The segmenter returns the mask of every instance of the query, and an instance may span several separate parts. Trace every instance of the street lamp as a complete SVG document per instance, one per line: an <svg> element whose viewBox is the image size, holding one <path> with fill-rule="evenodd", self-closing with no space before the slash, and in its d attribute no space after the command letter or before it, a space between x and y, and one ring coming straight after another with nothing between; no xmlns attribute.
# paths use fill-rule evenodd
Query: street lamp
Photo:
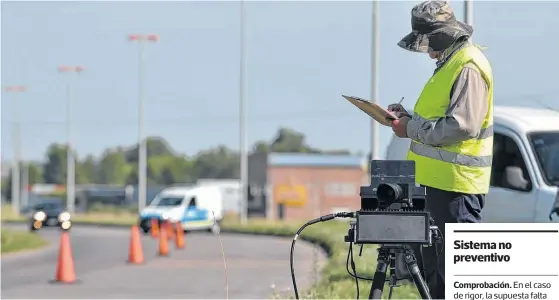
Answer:
<svg viewBox="0 0 559 300"><path fill-rule="evenodd" d="M474 21L473 12L473 0L466 0L464 4L465 6L465 15L464 20L465 18L465 23L471 26L473 26L473 19Z"/></svg>
<svg viewBox="0 0 559 300"><path fill-rule="evenodd" d="M22 173L22 180L21 184L22 188L22 194L21 199L20 206L24 207L24 208L28 206L29 202L29 193L28 189L29 183L29 170L30 162L29 162L22 164L23 169L21 173Z"/></svg>
<svg viewBox="0 0 559 300"><path fill-rule="evenodd" d="M13 142L12 181L12 193L11 197L13 213L19 214L20 210L20 192L21 188L20 181L20 159L21 155L20 138L20 125L18 105L16 101L14 101L13 106ZM11 86L6 86L4 89L5 92L12 93L23 93L28 89L24 86L20 85L13 85Z"/></svg>
<svg viewBox="0 0 559 300"><path fill-rule="evenodd" d="M145 207L146 203L147 161L147 147L146 142L144 139L144 93L143 89L144 85L144 45L149 42L153 42L154 43L159 41L159 36L155 34L132 34L128 36L129 41L138 43L139 58L138 73L138 89L139 87L138 96L138 131L139 137L138 146L138 185L139 189L138 196L138 210L140 211Z"/></svg>
<svg viewBox="0 0 559 300"><path fill-rule="evenodd" d="M74 214L75 198L75 162L72 131L72 106L73 102L72 87L72 74L79 74L85 70L82 66L69 66L63 65L58 67L58 72L67 76L66 86L67 106L67 120L66 124L67 134L67 184L66 182L67 210Z"/></svg>
<svg viewBox="0 0 559 300"><path fill-rule="evenodd" d="M240 0L240 58L239 101L239 132L240 164L241 208L240 215L242 224L246 224L248 217L248 153L247 130L247 105L245 79L246 73L245 41L245 12L244 1Z"/></svg>
<svg viewBox="0 0 559 300"><path fill-rule="evenodd" d="M379 99L378 82L380 63L379 65L380 43L380 19L379 0L374 0L372 3L372 26L371 71L372 78L371 79L371 102L378 104ZM371 121L371 160L379 159L379 125L373 118Z"/></svg>

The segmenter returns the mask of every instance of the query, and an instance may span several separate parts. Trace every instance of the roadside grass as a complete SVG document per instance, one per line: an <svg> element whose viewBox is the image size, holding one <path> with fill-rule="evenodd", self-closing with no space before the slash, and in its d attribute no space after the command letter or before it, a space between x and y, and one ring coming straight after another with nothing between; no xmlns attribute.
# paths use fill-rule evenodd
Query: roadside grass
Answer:
<svg viewBox="0 0 559 300"><path fill-rule="evenodd" d="M348 221L342 220L334 220L328 222L320 223L309 226L302 233L301 238L320 245L328 251L328 259L319 272L316 284L310 288L306 289L299 287L300 298L329 299L356 299L355 279L348 274L346 268L346 262L348 250L348 244L343 241L349 227ZM223 231L252 234L259 234L292 238L303 222L273 222L261 219L250 219L246 225L239 224L237 217L227 216L224 220L222 225ZM96 211L83 214L77 214L72 217L73 223L108 225L116 225L129 226L138 222L138 215L127 210L97 209ZM377 254L375 246L364 247L362 257L359 256L359 247L354 247L354 259L358 276L372 278L376 267L376 258ZM395 288L391 299L421 299L415 287L407 283ZM22 221L26 219L12 213L11 207L4 205L1 212L2 221ZM370 287L370 281L359 280L359 298L367 298ZM300 280L310 273L297 271L297 261L294 261L295 275ZM294 298L293 292L278 291L282 293L274 296L282 298ZM387 298L388 292L388 285L386 285L383 298ZM290 249L285 249L286 255Z"/></svg>
<svg viewBox="0 0 559 300"><path fill-rule="evenodd" d="M2 254L35 249L45 246L47 242L39 236L35 234L28 232L13 230L1 229L1 252Z"/></svg>
<svg viewBox="0 0 559 300"><path fill-rule="evenodd" d="M2 204L0 213L2 222L3 221L21 221L26 220L21 216L15 215L12 210L12 206L10 205L3 205Z"/></svg>
<svg viewBox="0 0 559 300"><path fill-rule="evenodd" d="M329 257L321 272L318 282L312 288L305 290L299 289L300 298L329 299L355 299L357 295L355 281L347 272L346 267L348 244L343 241L349 227L349 221L335 220L328 222L315 224L308 227L302 232L301 237L313 242L321 244L329 253ZM271 222L264 220L249 220L245 226L241 224L236 220L229 219L224 222L223 228L231 232L248 233L293 237L303 222ZM354 259L358 276L372 278L376 267L376 247L364 247L362 257L358 256L359 248L354 247ZM421 299L414 286L407 284L395 288L391 299ZM367 298L370 287L370 281L359 280L359 298ZM302 272L297 272L297 260L294 264L296 278L302 278L309 275ZM276 295L282 298L289 297L294 297L292 291L289 295ZM385 288L384 299L388 294L388 284Z"/></svg>

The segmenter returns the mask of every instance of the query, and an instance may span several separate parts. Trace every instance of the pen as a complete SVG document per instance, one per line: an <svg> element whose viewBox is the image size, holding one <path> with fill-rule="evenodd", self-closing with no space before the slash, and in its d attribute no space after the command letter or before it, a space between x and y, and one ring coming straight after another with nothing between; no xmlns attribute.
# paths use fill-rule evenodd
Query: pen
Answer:
<svg viewBox="0 0 559 300"><path fill-rule="evenodd" d="M404 99L404 97L402 97L400 101L399 100L398 104L401 105ZM407 116L411 118L412 116L407 113L405 113L405 116Z"/></svg>

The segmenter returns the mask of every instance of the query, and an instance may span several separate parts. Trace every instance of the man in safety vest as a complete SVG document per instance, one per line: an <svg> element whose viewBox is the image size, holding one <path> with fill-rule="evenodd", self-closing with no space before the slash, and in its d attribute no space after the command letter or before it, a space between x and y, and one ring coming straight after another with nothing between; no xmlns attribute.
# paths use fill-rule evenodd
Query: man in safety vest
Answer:
<svg viewBox="0 0 559 300"><path fill-rule="evenodd" d="M426 1L412 8L412 32L401 40L398 45L406 50L429 54L430 58L437 60L434 74L427 82L416 103L412 116L399 104L392 104L387 108L401 118L392 124L393 130L398 137L412 139L407 160L414 160L416 164L416 181L427 188L427 207L444 236L445 223L481 223L481 212L489 188L493 149L493 77L490 63L478 47L470 42L473 31L472 27L457 20L447 1ZM422 257L425 276L433 299L444 299L444 257L444 253L438 254L435 247L422 248Z"/></svg>

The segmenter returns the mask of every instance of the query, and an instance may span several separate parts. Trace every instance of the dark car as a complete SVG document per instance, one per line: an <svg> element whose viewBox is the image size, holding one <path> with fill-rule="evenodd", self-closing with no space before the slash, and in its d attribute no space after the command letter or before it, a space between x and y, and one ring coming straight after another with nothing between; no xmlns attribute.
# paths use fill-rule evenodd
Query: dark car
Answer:
<svg viewBox="0 0 559 300"><path fill-rule="evenodd" d="M43 201L33 205L27 209L27 213L29 220L30 230L34 231L39 229L43 227L51 227L53 226L60 227L63 221L67 221L70 217L68 213L62 203L58 201Z"/></svg>

